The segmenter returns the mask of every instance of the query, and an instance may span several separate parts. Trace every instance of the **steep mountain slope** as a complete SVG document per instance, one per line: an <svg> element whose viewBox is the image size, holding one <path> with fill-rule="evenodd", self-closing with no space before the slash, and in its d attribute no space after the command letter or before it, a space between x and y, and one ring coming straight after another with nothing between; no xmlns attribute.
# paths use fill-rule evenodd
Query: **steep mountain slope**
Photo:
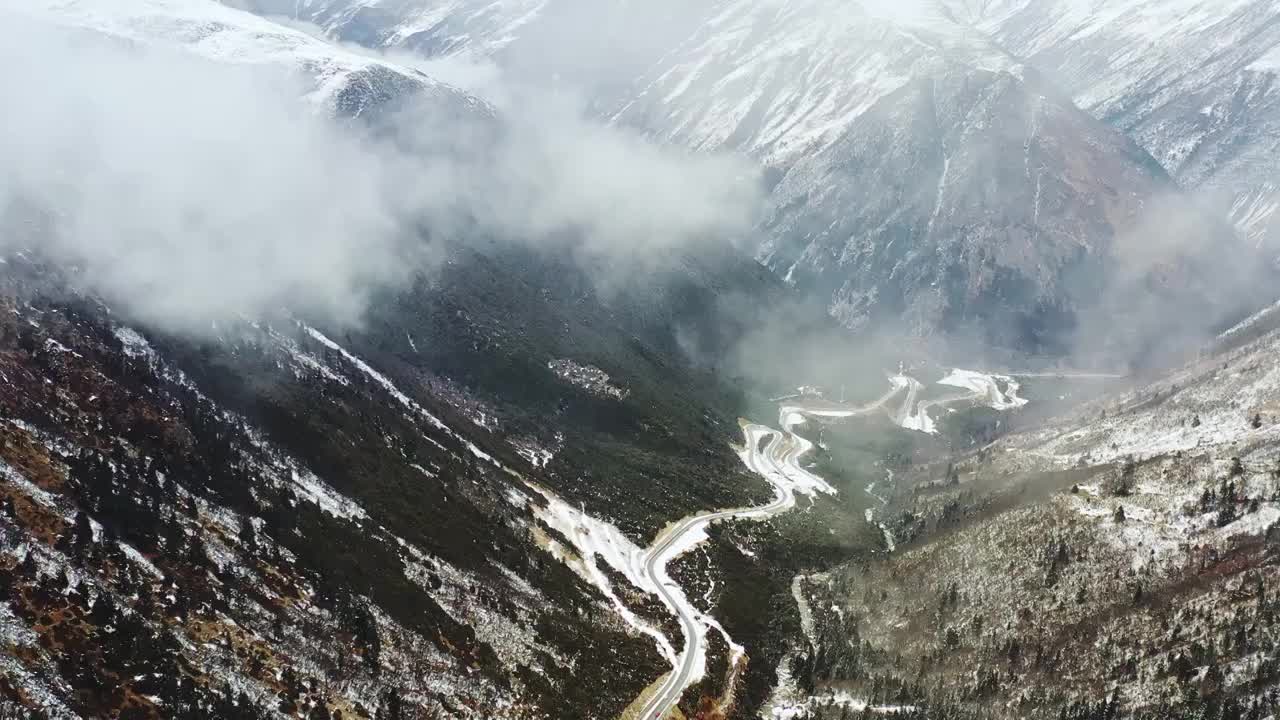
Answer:
<svg viewBox="0 0 1280 720"><path fill-rule="evenodd" d="M602 107L610 107L655 61L684 39L707 18L716 4L708 0L612 0L603 3L586 0L307 0L222 0L228 4L264 15L312 24L329 37L375 49L407 53L426 58L462 57L467 61L496 61L510 77L540 83L566 84L584 92Z"/></svg>
<svg viewBox="0 0 1280 720"><path fill-rule="evenodd" d="M1196 0L1073 2L1066 0L985 2L946 0L959 19L990 33L1001 45L1039 69L1075 98L1081 107L1129 134L1186 186L1212 192L1242 230L1258 243L1275 239L1277 203L1274 158L1280 133L1277 123L1276 57L1280 49L1280 8L1264 0L1201 1Z"/></svg>
<svg viewBox="0 0 1280 720"><path fill-rule="evenodd" d="M834 3L812 0L778 4L722 2L717 15L657 65L615 119L700 149L742 149L779 169L759 257L789 282L829 303L830 314L847 327L868 330L905 319L910 332L942 335L1035 353L1065 353L1096 332L1091 316L1132 305L1138 286L1157 290L1163 301L1196 310L1184 325L1190 335L1235 310L1239 297L1206 302L1206 279L1223 271L1205 266L1198 280L1186 273L1193 264L1227 262L1235 275L1255 267L1235 252L1219 256L1205 252L1206 236L1230 243L1230 230L1193 210L1179 208L1180 220L1169 217L1179 192L1151 158L1117 131L1091 118L982 34L929 3ZM1118 363L1148 353L1146 338L1098 354Z"/></svg>
<svg viewBox="0 0 1280 720"><path fill-rule="evenodd" d="M813 614L812 632L798 650L797 679L825 687L809 705L816 717L835 718L853 698L878 703L925 701L998 717L1263 717L1275 711L1277 682L1276 540L1280 522L1280 427L1276 422L1280 385L1273 357L1279 342L1273 310L1250 325L1261 337L1235 332L1202 359L1148 386L1088 405L1034 430L1008 436L967 455L897 473L889 510L897 548L888 558L802 579L803 601ZM835 698L828 711L820 698Z"/></svg>
<svg viewBox="0 0 1280 720"><path fill-rule="evenodd" d="M282 17L312 23L338 39L372 48L400 48L420 52L427 56L465 51L486 55L497 51L513 40L525 24L536 19L547 4L547 0L446 0L442 2L425 2L397 0L231 0L226 4L264 15Z"/></svg>
<svg viewBox="0 0 1280 720"><path fill-rule="evenodd" d="M793 298L770 272L725 246L634 259L612 284L572 238L500 239L476 231L439 241L440 265L408 272L407 284L374 285L360 322L306 302L184 325L140 318L125 288L98 283L93 263L61 263L48 234L66 229L47 221L75 206L34 207L5 207L0 260L0 630L0 712L56 717L615 717L665 670L663 651L679 644L681 629L652 589L622 575L621 548L642 548L665 524L698 511L764 503L772 489L731 451L748 398L716 372L762 310ZM217 60L289 67L341 119L375 120L402 99L419 95L485 127L494 118L486 105L383 61L371 61L406 81L383 95L370 81L368 60L242 13L170 1L109 6L54 3L22 10L76 31L73 39L135 50L188 48ZM757 705L776 668L776 638L791 631L792 616L768 613L793 569L835 546L833 541L792 551L775 531L756 541L750 595L764 600L734 612L734 627L750 626L734 663L718 648L716 674L690 693L721 696L726 675L749 685L740 702ZM187 299L181 286L163 301L179 309ZM122 245L123 257L143 260L135 246Z"/></svg>
<svg viewBox="0 0 1280 720"><path fill-rule="evenodd" d="M1035 43L1071 24L1056 17L1075 5L805 0L771 3L723 0L676 8L622 2L582 4L561 0L530 5L328 2L273 10L317 22L331 34L381 47L411 47L405 31L430 14L432 42L416 48L431 57L468 51L493 58L512 74L577 79L604 115L665 141L709 152L745 152L769 168L775 187L758 257L790 282L827 304L831 314L846 327L868 329L904 316L910 331L1037 353L1072 351L1100 317L1127 305L1175 302L1194 316L1181 333L1196 339L1253 298L1206 298L1204 277L1256 269L1248 247L1213 256L1206 248L1232 241L1230 228L1196 212L1146 153L1113 128L1090 120L1073 106L1072 96L1165 161L1165 154L1136 125L1077 86L1170 71L1172 64L1132 51L1133 43L1087 57L1140 56L1140 66L1102 71L1080 66L1062 94L1054 84L1061 74ZM1271 210L1267 158L1267 76L1258 74L1218 111L1250 114L1220 131L1237 139L1200 154L1197 187L1208 182L1207 168L1252 168L1233 196L1235 217L1264 232ZM1085 18L1132 29L1137 19L1177 21L1188 47L1212 48L1194 21L1209 10L1181 15L1177 1L1140 11L1117 2ZM1146 361L1155 336L1134 343L1088 342L1106 362ZM1160 104L1205 107L1187 87L1178 86ZM1241 20L1241 36L1265 26L1262 9ZM1237 54L1263 63L1250 48L1270 47L1253 37ZM1027 54L1047 70L1047 79L1022 67ZM1212 261L1199 279L1186 276L1190 264ZM1191 165L1164 165L1190 182ZM1203 82L1223 89L1219 74Z"/></svg>
<svg viewBox="0 0 1280 720"><path fill-rule="evenodd" d="M196 0L142 0L138 2L94 4L63 0L53 0L9 9L45 22L112 38L191 53L218 62L267 66L286 71L310 87L308 99L325 109L346 117L358 117L404 96L430 97L430 101L455 108L459 114L474 114L477 119L490 111L483 103L421 73L359 53L348 52L303 33L218 4Z"/></svg>
<svg viewBox="0 0 1280 720"><path fill-rule="evenodd" d="M614 119L646 128L660 136L701 149L733 148L747 151L769 164L784 168L797 158L827 148L877 101L914 80L951 69L1011 70L1017 64L985 37L947 19L923 3L837 3L826 0L803 0L781 3L757 3L727 0L717 4L713 15L648 71Z"/></svg>
<svg viewBox="0 0 1280 720"><path fill-rule="evenodd" d="M500 706L515 716L534 716L555 690L537 688L580 651L555 649L533 638L541 631L578 644L594 633L561 625L582 622L569 608L594 602L549 557L539 561L517 518L521 507L504 466L534 472L511 450L468 431L488 453L453 429L471 421L406 385L421 400L409 400L370 366L314 331L246 327L233 339L194 347L160 338L149 342L92 299L61 292L44 270L13 256L5 265L5 586L8 612L6 698L59 717L94 716L129 707L136 716L269 715L337 712L358 716L401 705L483 718Z"/></svg>
<svg viewBox="0 0 1280 720"><path fill-rule="evenodd" d="M1061 353L1072 341L1077 310L1098 300L1121 253L1117 245L1149 242L1135 234L1146 204L1173 188L1136 148L1033 81L1005 72L959 70L916 81L877 102L830 146L807 155L790 169L774 192L774 209L765 224L771 236L761 253L767 265L794 284L831 297L830 313L848 327L891 325L905 319L916 332L969 333L986 344Z"/></svg>
<svg viewBox="0 0 1280 720"><path fill-rule="evenodd" d="M675 331L722 324L709 302L702 317L679 302L708 293L694 274L679 272L654 281L658 294L602 300L576 266L514 250L487 255L459 253L439 277L383 299L363 331L335 331L294 316L227 327L201 342L150 330L68 285L30 254L8 256L0 267L6 319L0 349L4 518L1 522L6 661L0 681L6 700L60 717L97 716L126 706L140 717L263 716L335 713L366 718L395 709L451 717L614 717L662 672L652 639L621 620L614 601L574 571L576 550L549 524L543 492L642 547L663 524L696 509L750 505L768 497L767 486L729 452L739 398L707 372L688 365ZM770 685L773 650L744 636L758 686ZM626 602L659 628L664 616L621 578L611 580ZM769 282L759 267L733 282ZM780 575L797 557L769 569Z"/></svg>

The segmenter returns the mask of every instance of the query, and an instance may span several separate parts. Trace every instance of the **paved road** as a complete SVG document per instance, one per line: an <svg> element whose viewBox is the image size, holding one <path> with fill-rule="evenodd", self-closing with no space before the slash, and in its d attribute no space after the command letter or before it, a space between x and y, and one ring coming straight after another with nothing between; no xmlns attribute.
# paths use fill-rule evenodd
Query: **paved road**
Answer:
<svg viewBox="0 0 1280 720"><path fill-rule="evenodd" d="M878 410L904 389L905 385L895 384L884 396L865 406L851 407L828 404L814 406L786 405L780 411L783 432L754 423L744 426L745 450L742 457L748 468L766 478L774 487L777 496L771 503L751 508L716 511L684 519L664 531L646 553L643 564L644 573L657 589L662 602L678 616L686 641L672 672L666 675L656 691L642 707L639 717L645 720L664 718L675 706L686 688L694 682L705 654L705 631L707 623L666 571L668 563L694 545L689 542L692 534L701 532L717 521L733 518L763 520L783 513L795 507L795 491L824 487L825 483L800 465L801 458L813 448L812 443L791 431L806 415L821 417L850 417L869 414Z"/></svg>
<svg viewBox="0 0 1280 720"><path fill-rule="evenodd" d="M900 426L906 426L913 416L918 396L924 386L913 378L901 374L893 378L896 387L906 388L907 394L899 410L893 417L894 423Z"/></svg>
<svg viewBox="0 0 1280 720"><path fill-rule="evenodd" d="M799 461L814 447L811 442L793 432L794 427L810 417L843 418L866 415L879 411L900 394L905 394L902 404L889 415L899 426L924 416L934 407L983 399L990 391L972 391L930 400L918 401L924 386L912 378L900 374L890 378L891 387L883 396L864 406L851 406L810 398L799 400L788 398L780 408L781 431L757 424L744 425L745 447L742 456L747 467L762 476L774 486L776 496L772 502L758 507L711 512L686 518L665 529L646 552L642 565L643 572L657 590L662 601L679 619L686 640L676 664L642 708L639 717L645 720L664 719L677 704L685 689L696 681L705 656L705 631L711 622L688 599L682 589L667 574L668 563L698 544L697 540L710 524L730 518L764 520L788 511L796 505L795 493L834 492L823 480L801 466ZM1048 377L1113 377L1101 374L1044 374ZM1022 372L1021 378L1036 375Z"/></svg>
<svg viewBox="0 0 1280 720"><path fill-rule="evenodd" d="M647 553L643 567L646 574L656 587L663 602L678 615L685 638L685 645L679 657L679 664L664 679L658 689L644 706L639 717L644 719L663 718L677 704L683 691L694 681L699 662L705 653L702 615L668 576L666 570L667 563L676 557L689 534L701 531L716 521L742 516L757 519L764 519L784 512L794 505L794 493L774 482L777 495L771 503L753 508L719 511L686 518L664 532ZM743 429L747 446L746 462L751 469L766 474L760 461L763 457L776 472L785 472L777 464L778 447L783 444L781 433L758 425L750 425ZM761 452L760 443L767 437L767 443Z"/></svg>
<svg viewBox="0 0 1280 720"><path fill-rule="evenodd" d="M939 381L940 385L964 388L964 391L932 399L919 400L919 395L925 387L913 378L903 375L894 376L893 382L908 387L907 396L898 411L891 417L895 423L902 427L932 434L936 432L935 419L929 414L931 410L958 404L968 404L985 405L999 410L1017 406L1027 402L1017 396L1018 387L1013 383L1007 391L1002 392L996 383L995 378L1012 376L994 376L983 373L967 372L961 380L980 385L982 389L954 382Z"/></svg>
<svg viewBox="0 0 1280 720"><path fill-rule="evenodd" d="M1130 376L1123 374L1064 371L1056 372L1052 371L1038 372L1006 372L1002 371L991 374L1015 377L1049 378L1060 379L1123 379Z"/></svg>

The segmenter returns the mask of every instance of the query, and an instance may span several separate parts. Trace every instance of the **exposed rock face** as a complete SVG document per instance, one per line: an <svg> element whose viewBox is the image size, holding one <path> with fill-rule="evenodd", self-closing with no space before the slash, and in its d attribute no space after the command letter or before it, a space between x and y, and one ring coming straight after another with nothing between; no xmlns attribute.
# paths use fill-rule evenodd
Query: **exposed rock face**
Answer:
<svg viewBox="0 0 1280 720"><path fill-rule="evenodd" d="M903 318L913 333L959 338L1031 352L1063 352L1078 345L1095 317L1140 302L1142 286L1193 311L1196 336L1253 300L1205 297L1203 281L1188 276L1196 262L1214 260L1200 278L1255 269L1263 263L1250 255L1271 236L1277 189L1271 158L1275 152L1277 10L1266 2L1142 2L1111 0L1086 9L1068 0L981 2L791 0L774 4L732 0L647 9L625 2L597 4L589 14L572 1L354 4L340 0L281 10L320 24L335 36L438 56L462 52L491 56L515 72L572 73L585 57L612 68L581 76L603 114L658 138L704 151L746 152L770 168L776 186L758 257L791 283L823 301L840 323L859 330ZM1196 190L1203 214L1192 210L1174 183ZM650 39L643 47L623 46L621 27ZM1239 243L1216 217L1229 217L1251 242ZM1108 342L1115 360L1142 351ZM558 36L555 52L532 53ZM614 59L598 50L610 42L619 48ZM589 33L573 24L591 16Z"/></svg>
<svg viewBox="0 0 1280 720"><path fill-rule="evenodd" d="M1250 239L1275 247L1278 200L1274 159L1280 138L1276 75L1280 68L1280 7L1265 0L1158 2L1113 0L1085 5L1068 0L981 2L949 2L956 15L993 36L1006 48L1039 69L1071 95L1082 108L1127 133L1152 154L1184 187L1208 190Z"/></svg>
<svg viewBox="0 0 1280 720"><path fill-rule="evenodd" d="M689 358L688 347L718 358L740 330L720 315L720 295L763 299L791 293L747 257L659 258L607 293L568 247L473 235L450 239L435 273L412 264L402 283L372 284L359 324L284 292L273 309L224 314L199 329L148 318L85 264L63 261L46 220L64 209L51 206L5 208L0 246L0 711L66 717L437 717L478 718L615 717L664 669L652 638L639 634L580 572L576 553L548 524L529 481L642 546L660 527L696 508L741 507L769 489L731 453L742 392ZM334 46L305 33L206 1L150 0L89 5L54 2L22 8L74 38L132 52L197 56L295 76L303 93L355 135L404 103L419 101L466 132L489 133L497 116L486 103L402 66ZM771 683L772 665L760 663L749 680L761 688ZM624 597L657 603L613 578ZM235 306L237 286L230 282L217 296ZM556 374L559 358L572 358L567 382ZM305 243L282 262L307 262Z"/></svg>
<svg viewBox="0 0 1280 720"><path fill-rule="evenodd" d="M796 162L774 192L774 210L766 223L771 236L761 253L766 263L792 283L831 295L830 313L849 328L894 321L904 315L918 332L973 332L994 343L1048 351L1064 340L1075 309L1096 299L1104 284L1117 239L1136 226L1144 203L1160 192L1173 192L1167 177L1127 140L1037 86L1009 72L963 71L914 82L878 102L830 147Z"/></svg>
<svg viewBox="0 0 1280 720"><path fill-rule="evenodd" d="M733 149L749 152L771 166L782 167L830 147L880 100L914 81L952 70L981 69L992 71L1013 69L1018 63L986 37L952 21L923 4L908 2L892 9L882 3L803 0L773 4L725 0L684 41L656 60L636 85L633 96L623 100L615 119L645 128L659 136L704 150Z"/></svg>
<svg viewBox="0 0 1280 720"><path fill-rule="evenodd" d="M827 685L808 701L816 717L835 720L852 700L893 703L897 687L932 687L935 698L969 708L984 717L1100 716L1107 704L1134 718L1184 717L1211 705L1233 715L1274 711L1278 672L1272 655L1280 634L1274 587L1280 579L1275 560L1280 529L1280 491L1277 487L1280 435L1274 412L1280 397L1280 376L1273 359L1280 346L1275 308L1222 338L1202 359L1137 390L1093 402L1041 426L1006 436L973 452L898 474L891 503L897 547L883 562L859 563L807 579L797 587L810 611L814 648L802 650L797 682Z"/></svg>
<svg viewBox="0 0 1280 720"><path fill-rule="evenodd" d="M138 717L209 716L246 718L342 711L345 717L374 717L395 707L462 718L616 717L663 669L652 640L630 629L594 587L576 574L537 512L541 502L524 478L623 531L638 545L688 508L743 505L762 493L730 454L736 394L684 361L659 302L613 297L606 307L570 266L514 252L515 256L458 253L445 276L381 298L364 329L335 329L287 316L226 326L200 342L154 330L74 287L60 271L34 260L35 251L0 258L0 550L1 698L60 716L98 717L131 706ZM567 351L582 359L580 384L558 377L556 358ZM667 284L674 297L697 297L696 276L676 274ZM767 686L771 669L762 663L752 681ZM618 590L641 598L619 578Z"/></svg>
<svg viewBox="0 0 1280 720"><path fill-rule="evenodd" d="M687 40L653 66L615 118L703 150L746 150L778 170L759 258L793 285L827 301L831 315L849 328L863 329L904 320L910 331L1035 352L1066 353L1097 333L1094 318L1147 302L1138 289L1157 289L1162 302L1192 309L1194 334L1203 333L1242 302L1205 293L1204 277L1251 271L1256 263L1211 212L1196 212L1159 164L1117 128L1095 119L987 32L935 3L832 3L810 0L778 4L726 2ZM1106 344L1112 361L1129 360L1153 341L1146 337L1135 344L1088 340L1091 352Z"/></svg>

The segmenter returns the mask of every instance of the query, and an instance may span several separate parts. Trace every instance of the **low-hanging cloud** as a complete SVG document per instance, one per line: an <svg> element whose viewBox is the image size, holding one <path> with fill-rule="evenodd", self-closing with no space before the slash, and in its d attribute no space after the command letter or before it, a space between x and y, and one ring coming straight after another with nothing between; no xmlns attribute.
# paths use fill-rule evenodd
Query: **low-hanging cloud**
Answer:
<svg viewBox="0 0 1280 720"><path fill-rule="evenodd" d="M82 268L82 281L146 320L177 330L202 330L225 319L258 315L282 308L322 314L334 322L357 322L371 293L431 268L451 244L484 234L532 242L566 238L595 257L630 258L658 254L699 242L724 242L752 226L759 191L753 164L735 157L690 155L590 121L567 98L522 98L502 112L441 110L440 100L460 97L451 91L401 103L371 128L321 113L301 101L307 83L268 66L215 63L177 51L56 27L27 18L7 17L0 32L0 88L7 100L6 132L0 135L0 248L29 247Z"/></svg>

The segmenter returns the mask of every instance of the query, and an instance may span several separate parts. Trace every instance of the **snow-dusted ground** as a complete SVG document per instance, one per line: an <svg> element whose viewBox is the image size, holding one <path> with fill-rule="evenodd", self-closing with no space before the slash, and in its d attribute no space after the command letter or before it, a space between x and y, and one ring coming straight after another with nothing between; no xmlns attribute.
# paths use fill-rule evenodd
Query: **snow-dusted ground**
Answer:
<svg viewBox="0 0 1280 720"><path fill-rule="evenodd" d="M968 393L920 401L919 397L925 386L914 378L901 373L891 376L890 381L894 389L906 389L906 395L897 412L891 416L894 422L905 429L931 434L938 433L936 421L931 413L934 408L945 408L955 405L981 405L997 410L1007 410L1024 406L1028 401L1018 396L1019 385L1012 377L961 369L953 369L936 384L963 389Z"/></svg>
<svg viewBox="0 0 1280 720"><path fill-rule="evenodd" d="M543 497L546 506L533 504L534 515L547 527L558 533L573 546L565 547L556 538L544 534L538 539L545 548L603 594L626 623L639 632L654 639L660 653L674 665L677 661L677 652L660 630L641 619L618 596L610 580L600 567L599 561L620 573L635 587L658 595L657 581L645 571L646 550L637 546L612 524L596 519L562 500L546 489L531 484L532 489ZM522 505L529 505L529 497L517 493L511 500Z"/></svg>
<svg viewBox="0 0 1280 720"><path fill-rule="evenodd" d="M994 409L999 410L1013 409L1027 404L1027 400L1019 397L1017 393L1020 387L1011 377L986 374L969 370L953 369L948 376L939 381L939 384L957 387L969 390L974 393L974 400ZM1008 391L1002 391L998 381L1003 381Z"/></svg>
<svg viewBox="0 0 1280 720"><path fill-rule="evenodd" d="M423 418L432 426L460 442L474 457L505 470L501 463L460 434L448 426L414 400L398 389L390 379L374 369L364 361L349 352L314 328L303 326L304 331L314 339L326 347L338 353L353 366L386 391L400 404L413 415Z"/></svg>
<svg viewBox="0 0 1280 720"><path fill-rule="evenodd" d="M771 720L790 720L811 717L811 713L820 708L846 710L858 713L866 712L879 715L893 715L914 710L913 706L881 705L871 705L865 700L842 691L827 691L824 695L806 696L793 702L776 704L769 708L767 717Z"/></svg>
<svg viewBox="0 0 1280 720"><path fill-rule="evenodd" d="M224 63L272 67L311 84L310 99L322 107L333 108L337 95L354 80L372 70L391 73L417 85L451 93L456 92L424 76L384 60L333 44L303 32L211 0L103 0L99 2L80 2L76 0L41 0L32 3L6 4L6 10L16 9L40 20L124 39L141 45L174 49Z"/></svg>
<svg viewBox="0 0 1280 720"><path fill-rule="evenodd" d="M1191 545L1223 546L1231 536L1260 535L1280 517L1280 505L1271 502L1271 473L1280 461L1280 423L1275 422L1280 408L1280 367L1273 360L1280 347L1280 335L1274 332L1239 349L1183 368L1157 383L1104 402L1091 404L1047 427L1002 438L989 448L991 459L987 472L1011 474L1110 466L1117 475L1121 466L1137 466L1132 493L1119 498L1093 483L1058 499L1066 508L1092 520L1112 545L1131 556L1135 570L1153 563L1177 567ZM1193 511L1203 492L1237 473L1240 517L1220 528L1214 525L1216 514ZM1125 522L1117 522L1111 517L1120 505L1125 511ZM1248 499L1259 500L1257 512L1244 512ZM1235 457L1240 460L1239 471L1232 471Z"/></svg>
<svg viewBox="0 0 1280 720"><path fill-rule="evenodd" d="M1217 339L1220 342L1229 342L1239 337L1243 337L1246 333L1259 327L1263 321L1274 317L1276 313L1280 311L1280 300L1248 317L1220 334Z"/></svg>
<svg viewBox="0 0 1280 720"><path fill-rule="evenodd" d="M984 35L948 18L931 0L909 0L887 3L876 0L800 0L782 3L730 0L720 3L693 35L666 55L639 83L640 91L615 116L622 123L662 119L655 131L665 138L702 150L736 147L782 167L800 155L829 146L878 100L908 84L912 79L951 64L1007 70L1017 65Z"/></svg>
<svg viewBox="0 0 1280 720"><path fill-rule="evenodd" d="M513 673L521 666L540 672L572 663L537 635L538 614L546 610L548 599L506 567L496 567L506 578L502 608L475 600L494 590L492 581L428 555L384 528L372 526L368 512L274 445L242 417L219 409L222 419L241 430L258 454L245 453L242 460L251 461L262 488L288 486L297 500L312 503L330 515L344 519L400 549L406 575L456 621L475 630L477 638L491 646L504 666ZM310 603L314 592L305 579L290 574L297 557L262 533L253 538L256 549L246 549L241 528L248 525L261 530L262 519L245 516L192 494L171 478L183 503L193 514L179 513L187 533L199 536L209 557L221 569L244 580L284 606L275 584L263 582L259 566L275 567L274 577L294 584L298 595L287 603L310 622L335 623L331 613ZM432 675L432 689L465 705L501 715L515 702L511 691L491 688L486 681L447 670L455 663L430 641L412 633L371 604L382 642L384 664L380 676L345 681L339 695L351 704L376 707L387 681L407 688L419 679L408 659L426 660L441 671ZM367 376L370 383L419 419L432 417L381 373L314 330L307 334L333 352L309 356L296 342L255 325L282 355L322 381L345 386ZM246 673L232 659L234 644L194 642L180 631L176 636L194 664L205 668L219 683L247 693L256 703L267 703L274 692ZM55 576L65 570L71 585L86 588L90 596L108 592L110 586L92 573L79 572L59 550L36 543L15 544L16 535L0 522L0 555L34 558L42 575ZM124 326L113 331L125 354L149 364L156 375L209 401L183 372L169 365L141 334ZM54 491L42 489L9 463L0 460L0 484L71 523L75 508ZM328 663L330 648L287 627L284 637L273 637L272 645L308 673ZM252 600L235 597L233 617L223 616L218 620L228 635L250 643L264 641L257 622L272 614ZM46 687L19 662L3 662L1 668L54 717L71 717L52 700L72 693L67 688ZM7 423L50 450L51 457L65 457L80 451L65 440L20 421L8 419ZM165 574L133 546L117 540L122 555L140 572L158 579ZM26 645L31 633L10 625L8 607L0 603L0 638ZM477 466L494 464L490 457L474 453ZM102 542L102 529L91 519L96 541ZM168 699L154 696L151 701L162 704ZM245 561L256 556L262 563ZM435 428L453 434L442 425Z"/></svg>
<svg viewBox="0 0 1280 720"><path fill-rule="evenodd" d="M245 418L224 410L222 414L224 419L240 428L255 446L273 458L273 466L263 468L264 474L291 483L299 497L315 504L328 514L357 522L367 517L366 511L355 502L337 492L314 473L270 444ZM146 360L154 370L171 381L194 392L203 399L209 400L181 370L167 365L142 334L131 328L122 325L112 332L122 345L123 352L130 357ZM347 380L316 358L303 352L296 342L274 331L267 334L297 365L318 373L327 380L345 385Z"/></svg>
<svg viewBox="0 0 1280 720"><path fill-rule="evenodd" d="M504 48L518 36L524 26L538 17L549 0L434 0L430 2L411 2L380 0L297 0L292 8L280 7L274 10L285 13L290 19L314 24L327 35L335 37L349 36L348 25L357 25L361 44L391 50L428 44L432 49L430 54L462 55L470 66L476 59L490 56ZM371 14L373 28L367 27Z"/></svg>
<svg viewBox="0 0 1280 720"><path fill-rule="evenodd" d="M907 388L907 393L899 410L893 418L895 423L906 429L932 434L936 432L936 428L931 418L921 407L917 401L919 394L923 388L922 384L913 378L902 375L898 375L891 378L894 385Z"/></svg>
<svg viewBox="0 0 1280 720"><path fill-rule="evenodd" d="M707 541L711 524L730 519L765 520L795 508L799 494L812 499L821 494L835 494L834 488L802 466L801 461L814 445L792 431L809 418L844 418L876 412L904 388L895 384L882 399L861 408L839 408L789 403L779 409L781 431L763 425L747 423L743 424L744 445L736 451L746 467L765 478L775 489L775 499L763 506L722 510L688 517L664 528L646 550L638 547L613 525L591 517L537 485L529 485L544 501L536 504L521 492L512 494L512 503L531 506L538 520L573 545L567 548L556 538L534 529L544 547L602 592L622 618L637 632L652 637L660 653L672 663L673 671L664 677L645 702L638 717L661 717L675 705L684 689L701 679L706 673L706 638L709 631L722 633L730 649L731 668L744 657L744 649L733 641L713 617L699 610L668 572L669 563ZM680 622L685 635L683 648L675 649L660 631L636 615L619 597L600 563L620 574L636 588L656 596Z"/></svg>
<svg viewBox="0 0 1280 720"><path fill-rule="evenodd" d="M1280 194L1275 189L1276 108L1280 98L1273 79L1280 70L1280 34L1275 31L1280 5L1270 0L1001 0L996 2L944 0L965 21L988 33L1012 54L1026 58L1072 96L1079 106L1127 132L1185 187L1224 199L1231 218L1246 236L1259 243L1274 237Z"/></svg>
<svg viewBox="0 0 1280 720"><path fill-rule="evenodd" d="M1093 464L1111 462L1131 456L1139 460L1180 452L1191 452L1235 444L1238 450L1280 438L1280 428L1268 420L1252 428L1252 418L1275 410L1280 399L1280 367L1274 363L1271 353L1280 350L1275 334L1262 344L1256 343L1225 358L1189 368L1156 385L1133 391L1109 407L1091 406L1060 424L1013 437L1001 443L1012 451L1039 458L1054 458L1057 465L1069 465L1084 461Z"/></svg>
<svg viewBox="0 0 1280 720"><path fill-rule="evenodd" d="M937 486L914 496L903 512L933 519L956 499L965 507L982 507L985 493L1009 500L997 512L950 527L944 543L931 538L932 527L884 563L846 568L825 587L815 580L804 585L820 626L829 629L843 617L859 617L858 638L874 646L923 659L936 650L937 636L914 629L936 617L936 594L956 587L961 600L945 622L965 628L997 606L1010 621L993 634L961 638L961 652L937 683L967 682L972 670L968 661L1008 642L1010 627L1018 638L1056 638L1067 647L1058 673L1079 691L1095 682L1109 682L1127 702L1156 704L1178 693L1159 670L1193 643L1208 643L1249 615L1255 576L1272 580L1267 559L1280 518L1275 472L1280 462L1280 333L1275 332L1240 348L1193 363L1151 385L1091 403L1036 430L1009 435L955 462L962 479L958 487ZM816 699L781 686L769 711L778 719L832 707L821 716L839 717L846 705L855 716L857 697L824 697L840 688L821 689ZM1230 687L1249 694L1256 660L1218 660ZM1154 647L1140 656L1131 678L1114 669L1121 661L1098 648ZM897 590L889 599L852 589L877 586L891 578ZM1171 635L1158 619L1165 612L1185 624ZM1129 597L1159 597L1158 612ZM1080 640L1073 629L1083 623L1097 626ZM926 482L939 474L930 466L919 477ZM841 611L823 614L829 602L837 603ZM912 660L903 662L904 673L916 672Z"/></svg>

